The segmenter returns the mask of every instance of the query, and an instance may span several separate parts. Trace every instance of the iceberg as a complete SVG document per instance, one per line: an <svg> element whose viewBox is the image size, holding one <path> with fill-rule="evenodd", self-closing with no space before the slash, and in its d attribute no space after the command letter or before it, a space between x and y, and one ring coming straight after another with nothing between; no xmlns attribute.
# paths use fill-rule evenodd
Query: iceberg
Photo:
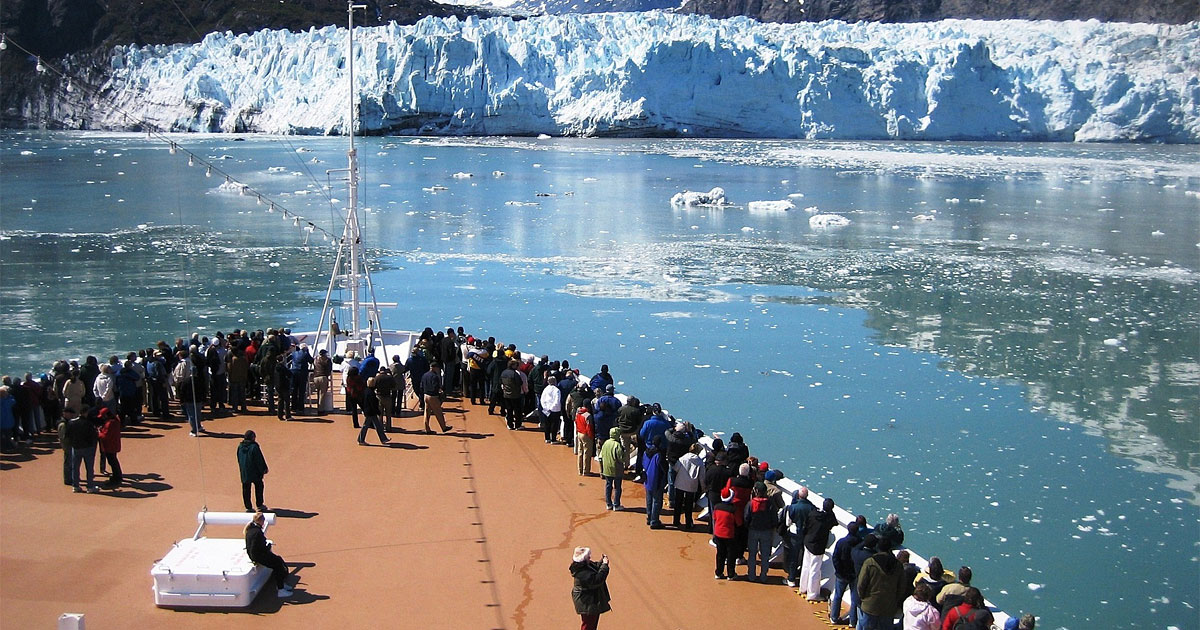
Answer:
<svg viewBox="0 0 1200 630"><path fill-rule="evenodd" d="M715 187L707 192L685 191L674 195L671 200L671 205L677 207L706 206L713 206L717 207L729 205L724 189L720 187Z"/></svg>
<svg viewBox="0 0 1200 630"><path fill-rule="evenodd" d="M809 217L809 224L811 228L818 229L832 227L841 227L849 225L851 221L843 216L834 214L817 214Z"/></svg>
<svg viewBox="0 0 1200 630"><path fill-rule="evenodd" d="M354 56L360 133L559 136L695 136L845 139L1116 141L1200 142L1200 22L1176 25L1086 22L953 20L902 24L825 22L789 24L760 23L747 18L719 19L654 11L512 18L426 18L411 26L390 25L357 29ZM23 114L92 128L127 129L126 112L158 129L175 131L346 134L346 30L332 26L300 32L265 30L251 34L211 33L196 45L116 46L102 68L90 67L83 58L69 60L70 68L101 87L87 103L54 89L25 102Z"/></svg>
<svg viewBox="0 0 1200 630"><path fill-rule="evenodd" d="M790 211L795 209L794 203L789 200L770 200L766 201L752 201L747 204L748 211L758 213L777 213Z"/></svg>

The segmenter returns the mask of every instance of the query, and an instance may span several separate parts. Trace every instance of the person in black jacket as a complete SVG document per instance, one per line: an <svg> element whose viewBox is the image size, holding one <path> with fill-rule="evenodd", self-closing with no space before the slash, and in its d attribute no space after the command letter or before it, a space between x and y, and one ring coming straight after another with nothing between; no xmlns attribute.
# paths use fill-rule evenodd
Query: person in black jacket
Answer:
<svg viewBox="0 0 1200 630"><path fill-rule="evenodd" d="M854 580L850 588L851 596L851 615L859 616L861 601L857 586L857 582L863 566L866 561L877 552L878 537L873 532L865 535L860 543L851 550L851 557L854 574ZM860 524L859 534L863 531Z"/></svg>
<svg viewBox="0 0 1200 630"><path fill-rule="evenodd" d="M294 592L287 586L286 581L288 574L288 570L283 559L271 550L271 544L266 540L263 528L265 518L262 512L256 512L244 528L246 553L249 558L254 563L271 569L277 588L277 595L282 598L290 597Z"/></svg>
<svg viewBox="0 0 1200 630"><path fill-rule="evenodd" d="M805 529L804 545L805 549L799 588L809 601L826 601L821 592L822 562L831 530L837 523L834 511L834 501L830 498L825 498L822 508L809 514Z"/></svg>
<svg viewBox="0 0 1200 630"><path fill-rule="evenodd" d="M835 545L831 557L832 562L835 573L834 587L831 595L830 612L830 622L835 625L857 625L857 599L856 570L852 557L852 551L861 541L858 532L858 522L852 522L847 525L847 535L839 540ZM851 608L848 617L841 617L841 604L843 595L848 587L851 594Z"/></svg>
<svg viewBox="0 0 1200 630"><path fill-rule="evenodd" d="M360 445L367 445L365 439L370 428L374 426L381 444L387 444L390 440L386 435L380 418L381 412L381 406L376 390L377 376L367 379L366 386L363 397L363 405L364 419L356 442Z"/></svg>
<svg viewBox="0 0 1200 630"><path fill-rule="evenodd" d="M102 407L94 407L87 412L69 421L66 430L67 442L71 449L71 484L74 492L79 493L83 491L80 487L80 464L86 464L87 493L97 493L98 489L94 481L94 465L98 436L97 425Z"/></svg>

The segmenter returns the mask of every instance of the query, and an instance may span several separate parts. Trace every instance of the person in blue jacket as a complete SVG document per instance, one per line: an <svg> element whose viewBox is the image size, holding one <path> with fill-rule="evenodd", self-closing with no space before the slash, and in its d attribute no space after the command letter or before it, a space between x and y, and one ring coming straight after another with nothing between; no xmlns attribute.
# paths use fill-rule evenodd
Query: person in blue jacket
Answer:
<svg viewBox="0 0 1200 630"><path fill-rule="evenodd" d="M617 413L621 406L621 402L614 394L614 388L611 384L604 389L602 394L598 394L594 404L594 422L598 439L602 436L609 436L615 422ZM602 446L602 442L597 445ZM618 431L618 440L620 435Z"/></svg>
<svg viewBox="0 0 1200 630"><path fill-rule="evenodd" d="M645 474L644 485L646 496L646 515L647 525L652 529L661 529L665 526L660 519L663 502L663 494L666 488L666 469L665 460L661 451L662 439L648 443L645 454Z"/></svg>

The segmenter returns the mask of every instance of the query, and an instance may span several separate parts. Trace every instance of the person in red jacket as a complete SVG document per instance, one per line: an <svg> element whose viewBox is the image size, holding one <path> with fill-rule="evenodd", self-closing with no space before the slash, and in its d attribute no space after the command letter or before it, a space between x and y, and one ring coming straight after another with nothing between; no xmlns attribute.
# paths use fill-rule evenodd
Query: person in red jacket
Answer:
<svg viewBox="0 0 1200 630"><path fill-rule="evenodd" d="M716 548L715 578L719 580L726 579L732 579L736 577L735 565L736 555L733 553L737 528L741 527L744 522L743 511L733 504L734 492L729 488L722 493L721 501L712 510L712 520L714 540Z"/></svg>
<svg viewBox="0 0 1200 630"><path fill-rule="evenodd" d="M121 421L109 408L105 408L99 413L103 422L98 431L100 448L102 460L106 462L111 470L110 478L104 485L104 489L114 489L120 486L123 480L122 470L116 454L121 451Z"/></svg>
<svg viewBox="0 0 1200 630"><path fill-rule="evenodd" d="M974 587L968 587L963 596L963 603L949 610L943 617L942 630L952 630L960 619L968 620L973 623L972 627L983 627L990 628L994 621L993 616L987 607L980 591Z"/></svg>

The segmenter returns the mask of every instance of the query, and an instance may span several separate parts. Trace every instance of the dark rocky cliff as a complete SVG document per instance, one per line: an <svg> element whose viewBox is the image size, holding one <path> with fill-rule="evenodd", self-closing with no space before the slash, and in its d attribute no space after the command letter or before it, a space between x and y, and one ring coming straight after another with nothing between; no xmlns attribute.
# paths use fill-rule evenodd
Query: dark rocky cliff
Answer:
<svg viewBox="0 0 1200 630"><path fill-rule="evenodd" d="M194 42L213 31L253 32L264 28L302 30L313 26L342 25L347 22L346 3L339 0L8 0L0 4L0 29L10 38L36 54L50 58L122 44L162 44ZM471 8L440 4L431 0L405 0L401 2L379 2L367 0L368 9L356 15L356 22L365 25L385 24L392 21L407 25L429 15L443 17L487 13Z"/></svg>
<svg viewBox="0 0 1200 630"><path fill-rule="evenodd" d="M1200 0L1158 0L1147 2L1131 2L1127 0L687 0L679 11L724 18L742 15L769 22L792 22L828 20L901 22L928 21L954 18L973 19L1026 19L1075 20L1097 19L1103 21L1132 22L1182 23L1200 19Z"/></svg>

